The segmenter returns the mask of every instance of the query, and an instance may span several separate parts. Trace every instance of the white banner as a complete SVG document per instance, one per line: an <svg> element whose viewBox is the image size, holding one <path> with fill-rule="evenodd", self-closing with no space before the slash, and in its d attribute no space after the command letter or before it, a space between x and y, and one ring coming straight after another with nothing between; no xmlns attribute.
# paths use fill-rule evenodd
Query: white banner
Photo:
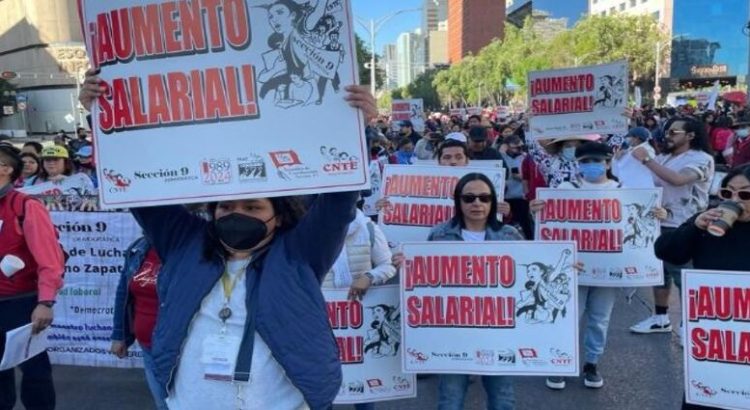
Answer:
<svg viewBox="0 0 750 410"><path fill-rule="evenodd" d="M380 162L376 160L372 160L369 165L370 179L370 187L371 195L364 198L363 213L368 216L378 215L378 212L376 208L376 202L381 198L382 182L382 171Z"/></svg>
<svg viewBox="0 0 750 410"><path fill-rule="evenodd" d="M84 196L97 194L92 181L87 175L81 173L77 173L56 182L46 182L26 187L20 188L19 191L29 195L40 196Z"/></svg>
<svg viewBox="0 0 750 410"><path fill-rule="evenodd" d="M349 0L303 2L256 0L225 0L217 2L146 0L78 0L89 57L107 85L107 93L94 104L92 119L103 208L116 208L359 190L369 187L363 115L344 101L344 86L358 82L351 12Z"/></svg>
<svg viewBox="0 0 750 410"><path fill-rule="evenodd" d="M425 127L424 111L423 104L423 99L419 98L418 99L400 100L393 100L391 110L391 119L394 129L398 130L400 126L400 122L408 120L412 122L413 128L418 132L423 132Z"/></svg>
<svg viewBox="0 0 750 410"><path fill-rule="evenodd" d="M383 174L383 189L382 196L388 198L390 206L381 210L378 221L385 235L391 243L426 240L431 228L452 218L454 214L454 206L453 193L455 186L464 175L474 172L485 174L493 183L500 202L503 198L505 179L505 171L501 168L456 167L432 165L386 165Z"/></svg>
<svg viewBox="0 0 750 410"><path fill-rule="evenodd" d="M70 257L65 266L64 286L59 293L55 307L55 319L48 339L51 346L49 350L52 362L57 364L100 367L118 367L125 368L141 366L141 353L135 345L130 349L128 358L119 359L110 352L115 296L123 267L125 251L130 244L141 235L141 230L130 213L86 212L51 212L51 218L59 233L61 244Z"/></svg>
<svg viewBox="0 0 750 410"><path fill-rule="evenodd" d="M579 285L613 287L631 287L654 286L663 284L663 263L654 254L654 243L660 234L660 223L653 215L652 208L660 206L662 189L619 189L615 190L555 189L542 188L537 190L538 199L545 201L545 206L536 216L536 239L574 241L578 244L579 260L586 266L578 278Z"/></svg>
<svg viewBox="0 0 750 410"><path fill-rule="evenodd" d="M529 102L533 115L530 119L530 127L533 137L543 139L581 134L625 134L628 129L628 120L622 115L628 103L628 66L626 61L620 61L615 63L602 65L530 72L528 76Z"/></svg>
<svg viewBox="0 0 750 410"><path fill-rule="evenodd" d="M573 266L576 260L574 242L429 242L404 244L405 263L401 276L401 302L405 316L402 327L404 348L403 366L404 372L500 375L544 375L577 376L579 367L577 281Z"/></svg>
<svg viewBox="0 0 750 410"><path fill-rule="evenodd" d="M750 409L750 320L750 272L682 270L682 314L686 335L686 340L684 349L685 389L687 403L725 409L744 410Z"/></svg>
<svg viewBox="0 0 750 410"><path fill-rule="evenodd" d="M350 404L402 399L416 397L416 377L412 374L404 374L401 369L401 310L399 304L399 287L396 285L372 286L361 302L347 300L349 289L322 289L327 303L329 318L338 345L342 363L343 382L335 404Z"/></svg>

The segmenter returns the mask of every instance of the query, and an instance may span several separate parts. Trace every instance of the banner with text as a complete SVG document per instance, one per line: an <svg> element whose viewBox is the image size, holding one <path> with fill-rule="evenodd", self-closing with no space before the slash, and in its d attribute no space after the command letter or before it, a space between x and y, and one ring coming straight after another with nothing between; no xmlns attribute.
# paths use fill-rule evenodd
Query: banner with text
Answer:
<svg viewBox="0 0 750 410"><path fill-rule="evenodd" d="M545 201L545 206L536 216L536 239L555 241L575 241L578 245L579 259L586 266L577 279L579 284L588 286L631 287L654 286L663 284L662 263L654 254L654 243L660 234L660 223L651 210L661 205L661 188L650 189L587 190L583 189L537 189L538 199Z"/></svg>
<svg viewBox="0 0 750 410"><path fill-rule="evenodd" d="M411 121L414 129L418 132L423 132L425 127L424 111L423 104L423 99L419 98L418 99L400 100L393 100L391 110L391 119L394 129L399 130L401 121Z"/></svg>
<svg viewBox="0 0 750 410"><path fill-rule="evenodd" d="M626 61L619 61L612 64L530 72L528 76L529 104L533 115L530 119L530 127L533 137L541 139L583 134L625 134L628 129L628 120L622 115L628 103L628 65Z"/></svg>
<svg viewBox="0 0 750 410"><path fill-rule="evenodd" d="M404 374L401 369L401 310L399 304L399 287L396 285L372 286L362 301L351 301L347 299L349 289L322 289L327 305L330 323L339 348L343 374L343 382L335 404L349 404L401 399L416 397L416 377L412 374Z"/></svg>
<svg viewBox="0 0 750 410"><path fill-rule="evenodd" d="M388 199L390 205L381 210L378 221L380 226L389 242L395 243L426 240L431 229L435 226L452 218L454 214L454 205L453 194L455 186L462 177L468 173L477 172L486 175L493 183L498 196L497 200L502 201L505 183L505 173L502 168L478 167L456 167L432 165L386 165L383 174L383 187L382 196Z"/></svg>
<svg viewBox="0 0 750 410"><path fill-rule="evenodd" d="M685 388L687 403L725 409L744 410L750 409L750 323L750 272L682 270L682 291L683 321L685 325L686 343L684 350Z"/></svg>
<svg viewBox="0 0 750 410"><path fill-rule="evenodd" d="M358 83L357 69L349 0L335 0L308 2L257 0L194 1L132 0L77 0L91 65L99 68L107 91L93 106L92 119L103 208L115 208L358 190L368 189L367 152L362 115L344 100L344 85Z"/></svg>
<svg viewBox="0 0 750 410"><path fill-rule="evenodd" d="M116 292L123 267L125 252L128 246L141 235L141 230L130 213L100 212L52 212L51 217L60 237L60 243L70 257L66 264L64 286L59 293L55 307L55 319L49 336L51 361L56 364L101 367L132 367L141 366L141 353L135 346L130 349L128 358L120 359L109 352Z"/></svg>
<svg viewBox="0 0 750 410"><path fill-rule="evenodd" d="M405 263L401 273L401 302L406 317L402 324L404 349L403 368L405 372L499 375L544 375L577 376L579 367L577 281L573 266L576 260L575 244L571 242L538 242L510 241L506 242L429 242L404 244Z"/></svg>

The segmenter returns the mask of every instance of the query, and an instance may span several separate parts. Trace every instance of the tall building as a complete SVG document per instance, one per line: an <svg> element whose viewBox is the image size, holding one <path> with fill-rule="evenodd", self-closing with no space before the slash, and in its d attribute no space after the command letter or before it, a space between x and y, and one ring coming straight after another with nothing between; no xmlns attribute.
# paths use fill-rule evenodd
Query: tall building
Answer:
<svg viewBox="0 0 750 410"><path fill-rule="evenodd" d="M404 87L411 83L420 73L424 71L426 63L424 59L426 53L424 45L424 38L421 34L421 30L418 29L413 32L409 32L401 33L397 39L396 48L396 61L397 83L398 87Z"/></svg>
<svg viewBox="0 0 750 410"><path fill-rule="evenodd" d="M448 16L448 0L423 0L422 29L422 33L428 33L431 31L437 31L440 22L447 20Z"/></svg>
<svg viewBox="0 0 750 410"><path fill-rule="evenodd" d="M434 67L438 65L445 65L449 63L448 54L448 39L447 20L439 23L437 30L430 31L428 38L428 67Z"/></svg>
<svg viewBox="0 0 750 410"><path fill-rule="evenodd" d="M668 29L671 27L672 20L673 0L589 0L589 14L605 16L620 13L635 15L647 14L652 16Z"/></svg>
<svg viewBox="0 0 750 410"><path fill-rule="evenodd" d="M18 101L25 100L27 108L24 112L0 118L0 129L23 129L35 133L46 133L62 129L73 130L80 118L77 107L76 78L89 66L77 12L76 0L2 0L0 4L0 71L12 71L19 75L10 82L16 87ZM71 123L65 119L71 116L75 119Z"/></svg>
<svg viewBox="0 0 750 410"><path fill-rule="evenodd" d="M385 74L385 80L384 89L388 90L398 88L398 61L397 46L394 44L386 44L383 49L383 58L382 58Z"/></svg>
<svg viewBox="0 0 750 410"><path fill-rule="evenodd" d="M588 10L588 4L589 0L567 0L563 2L558 0L518 0L508 7L506 21L518 27L522 27L525 21L528 17L532 17L537 28L545 34L553 34L563 29L572 27L583 17L587 16Z"/></svg>
<svg viewBox="0 0 750 410"><path fill-rule="evenodd" d="M449 62L454 64L470 53L476 54L495 38L502 38L504 30L505 10L505 0L448 0L448 34Z"/></svg>

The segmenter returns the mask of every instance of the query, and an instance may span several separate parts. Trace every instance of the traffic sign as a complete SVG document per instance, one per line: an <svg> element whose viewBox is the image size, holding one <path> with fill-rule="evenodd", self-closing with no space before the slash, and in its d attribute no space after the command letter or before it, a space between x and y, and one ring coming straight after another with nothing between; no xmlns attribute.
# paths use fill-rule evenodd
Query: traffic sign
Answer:
<svg viewBox="0 0 750 410"><path fill-rule="evenodd" d="M5 80L9 80L14 79L18 77L18 73L11 71L4 71L0 73L0 78L4 79Z"/></svg>

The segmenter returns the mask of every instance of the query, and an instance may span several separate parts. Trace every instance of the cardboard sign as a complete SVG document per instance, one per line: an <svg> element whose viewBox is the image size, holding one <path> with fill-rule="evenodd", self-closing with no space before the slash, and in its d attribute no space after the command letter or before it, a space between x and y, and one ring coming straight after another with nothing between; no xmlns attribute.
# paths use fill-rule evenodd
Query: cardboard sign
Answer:
<svg viewBox="0 0 750 410"><path fill-rule="evenodd" d="M416 397L416 377L412 374L404 374L401 369L401 357L403 347L401 341L401 312L399 296L399 287L396 285L372 286L361 301L353 301L347 300L349 289L322 289L327 304L330 322L338 345L342 363L343 381L340 391L335 401L336 404L349 404L401 399Z"/></svg>
<svg viewBox="0 0 750 410"><path fill-rule="evenodd" d="M504 242L428 242L404 244L405 263L401 273L401 302L404 311L403 328L403 368L405 372L498 375L545 375L576 376L579 370L577 276L573 266L576 260L574 242Z"/></svg>
<svg viewBox="0 0 750 410"><path fill-rule="evenodd" d="M686 337L684 349L685 389L687 403L725 409L744 410L750 409L750 387L747 382L750 378L750 272L682 270L682 282L683 322L685 327Z"/></svg>
<svg viewBox="0 0 750 410"><path fill-rule="evenodd" d="M663 285L663 263L654 254L654 243L660 234L660 223L650 211L661 203L661 189L625 189L609 190L557 189L539 188L537 192L538 199L545 201L545 208L536 214L536 238L542 240L571 240L577 242L580 261L585 264L585 271L581 272L578 279L579 284L591 286L632 287Z"/></svg>
<svg viewBox="0 0 750 410"><path fill-rule="evenodd" d="M539 139L586 134L625 134L628 129L628 119L622 116L628 102L628 62L621 61L610 64L554 70L530 72L528 76L529 102L533 115L530 119L530 127L533 137Z"/></svg>
<svg viewBox="0 0 750 410"><path fill-rule="evenodd" d="M423 99L419 98L418 99L400 100L392 100L391 119L395 131L400 128L400 122L408 120L412 122L413 128L418 132L423 132L425 128L424 112L423 103Z"/></svg>
<svg viewBox="0 0 750 410"><path fill-rule="evenodd" d="M107 1L77 0L91 64L99 69L108 90L93 106L92 121L103 208L116 208L359 190L368 189L367 153L362 115L345 101L343 86L358 82L349 1L320 1L308 7L299 3L255 0L227 0L220 2L168 2L156 0L125 0Z"/></svg>

